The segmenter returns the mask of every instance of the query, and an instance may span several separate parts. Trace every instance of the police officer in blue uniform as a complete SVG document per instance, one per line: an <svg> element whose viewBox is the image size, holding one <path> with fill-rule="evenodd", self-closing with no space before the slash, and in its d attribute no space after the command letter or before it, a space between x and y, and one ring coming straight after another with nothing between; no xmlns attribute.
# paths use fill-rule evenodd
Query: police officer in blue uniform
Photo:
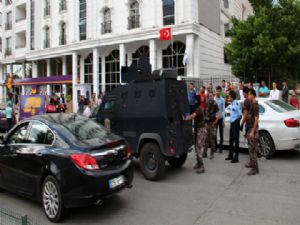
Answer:
<svg viewBox="0 0 300 225"><path fill-rule="evenodd" d="M230 147L229 154L226 160L231 160L231 163L238 163L239 161L239 142L240 126L240 122L242 115L241 105L240 104L238 100L236 100L236 94L234 91L230 91L229 94L229 99L231 103L230 108Z"/></svg>

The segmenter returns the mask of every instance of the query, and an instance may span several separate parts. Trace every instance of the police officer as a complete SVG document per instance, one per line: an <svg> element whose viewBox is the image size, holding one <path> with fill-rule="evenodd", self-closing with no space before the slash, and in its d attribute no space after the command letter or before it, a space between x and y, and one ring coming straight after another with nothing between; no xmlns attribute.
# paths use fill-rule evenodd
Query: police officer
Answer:
<svg viewBox="0 0 300 225"><path fill-rule="evenodd" d="M192 120L194 119L196 131L196 140L195 151L197 160L196 164L194 168L198 174L203 173L205 172L203 160L203 155L206 137L207 133L205 125L205 120L204 113L201 107L201 100L199 95L197 96L196 97L196 111L191 115L183 119L186 120Z"/></svg>
<svg viewBox="0 0 300 225"><path fill-rule="evenodd" d="M246 123L248 128L247 137L249 151L250 161L248 165L245 166L252 169L248 172L248 175L254 175L259 173L259 171L257 159L257 151L259 134L258 133L259 110L259 108L258 104L256 100L256 93L254 89L250 89L249 92L248 96L250 103L250 107L248 115L246 119Z"/></svg>
<svg viewBox="0 0 300 225"><path fill-rule="evenodd" d="M242 116L241 107L241 106L238 100L236 100L236 94L232 89L229 93L229 101L231 102L230 109L230 147L229 154L226 160L231 160L231 163L238 163L239 161L239 157L238 159L239 153L239 141L240 125L240 121Z"/></svg>
<svg viewBox="0 0 300 225"><path fill-rule="evenodd" d="M216 142L215 144L216 136L216 127L219 117L219 113L218 115L219 110L218 105L214 99L214 94L215 93L211 92L209 94L209 100L208 100L206 109L205 114L205 119L207 134L206 143L204 153L204 157L207 157L207 149L210 144L211 150L210 155L210 159L213 159L214 157L214 153L216 150Z"/></svg>

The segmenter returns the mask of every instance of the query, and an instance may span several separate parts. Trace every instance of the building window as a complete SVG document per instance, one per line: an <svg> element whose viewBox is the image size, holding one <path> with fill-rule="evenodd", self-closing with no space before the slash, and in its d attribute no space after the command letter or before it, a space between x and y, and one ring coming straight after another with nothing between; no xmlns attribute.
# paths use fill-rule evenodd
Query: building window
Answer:
<svg viewBox="0 0 300 225"><path fill-rule="evenodd" d="M51 7L50 4L50 0L45 0L44 15L45 16L50 16L50 11Z"/></svg>
<svg viewBox="0 0 300 225"><path fill-rule="evenodd" d="M6 14L6 19L5 30L11 30L12 28L12 12L11 11Z"/></svg>
<svg viewBox="0 0 300 225"><path fill-rule="evenodd" d="M91 54L85 59L84 70L84 83L87 84L93 84L93 54Z"/></svg>
<svg viewBox="0 0 300 225"><path fill-rule="evenodd" d="M13 55L12 54L12 41L11 37L7 38L6 39L6 46L5 53L5 57Z"/></svg>
<svg viewBox="0 0 300 225"><path fill-rule="evenodd" d="M230 24L229 23L225 23L227 24L224 24L224 35L225 37L229 37Z"/></svg>
<svg viewBox="0 0 300 225"><path fill-rule="evenodd" d="M114 88L119 84L120 84L120 59L119 50L113 50L105 59L105 75L106 91L110 91Z"/></svg>
<svg viewBox="0 0 300 225"><path fill-rule="evenodd" d="M0 52L2 52L2 38L0 36Z"/></svg>
<svg viewBox="0 0 300 225"><path fill-rule="evenodd" d="M170 45L169 46L167 49L163 50L163 68L166 69L171 69L173 68L177 70L178 74L178 76L183 76L187 73L185 73L186 68L183 64L183 60L186 46L185 45L184 43L180 42L174 42L173 45L174 46Z"/></svg>
<svg viewBox="0 0 300 225"><path fill-rule="evenodd" d="M229 0L223 0L224 8L228 9L229 7Z"/></svg>
<svg viewBox="0 0 300 225"><path fill-rule="evenodd" d="M145 57L150 58L150 50L148 46L140 46L142 47L138 48L136 52L132 54L132 63L138 64L138 62L141 57Z"/></svg>
<svg viewBox="0 0 300 225"><path fill-rule="evenodd" d="M35 31L34 27L35 25L34 20L35 22L35 15L34 10L35 6L34 4L34 0L31 0L30 18L30 49L33 50L34 50L34 36L35 32L33 31Z"/></svg>
<svg viewBox="0 0 300 225"><path fill-rule="evenodd" d="M134 2L130 5L130 15L128 19L128 29L130 29L139 28L140 26L140 20L139 7L139 3L136 1Z"/></svg>
<svg viewBox="0 0 300 225"><path fill-rule="evenodd" d="M163 23L165 27L167 25L171 25L175 24L175 5L174 0L163 0Z"/></svg>
<svg viewBox="0 0 300 225"><path fill-rule="evenodd" d="M223 53L224 51L224 63L227 64L229 63L228 57L225 47Z"/></svg>
<svg viewBox="0 0 300 225"><path fill-rule="evenodd" d="M86 0L79 0L79 31L80 41L82 40L86 40L87 36L87 20L86 22L87 14L87 9Z"/></svg>
<svg viewBox="0 0 300 225"><path fill-rule="evenodd" d="M66 23L64 22L62 22L60 26L60 31L59 44L61 45L65 45L67 43L66 40Z"/></svg>
<svg viewBox="0 0 300 225"><path fill-rule="evenodd" d="M50 46L50 29L47 25L44 29L45 35L44 44L44 48L49 48Z"/></svg>
<svg viewBox="0 0 300 225"><path fill-rule="evenodd" d="M67 10L67 1L65 0L60 0L59 7L59 11L61 12Z"/></svg>
<svg viewBox="0 0 300 225"><path fill-rule="evenodd" d="M5 0L5 5L11 5L12 4L12 0Z"/></svg>
<svg viewBox="0 0 300 225"><path fill-rule="evenodd" d="M107 10L106 8L103 14L103 23L101 24L102 26L102 34L111 33L112 31L111 27L112 23L111 18L111 11L108 7Z"/></svg>

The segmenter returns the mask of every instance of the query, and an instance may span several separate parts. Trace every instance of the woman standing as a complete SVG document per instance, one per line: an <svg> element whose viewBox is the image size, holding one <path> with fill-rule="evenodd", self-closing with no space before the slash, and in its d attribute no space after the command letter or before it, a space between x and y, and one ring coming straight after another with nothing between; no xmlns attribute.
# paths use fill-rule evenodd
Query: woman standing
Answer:
<svg viewBox="0 0 300 225"><path fill-rule="evenodd" d="M292 95L290 101L290 106L291 104L294 108L299 109L300 109L299 101L295 90L292 90Z"/></svg>

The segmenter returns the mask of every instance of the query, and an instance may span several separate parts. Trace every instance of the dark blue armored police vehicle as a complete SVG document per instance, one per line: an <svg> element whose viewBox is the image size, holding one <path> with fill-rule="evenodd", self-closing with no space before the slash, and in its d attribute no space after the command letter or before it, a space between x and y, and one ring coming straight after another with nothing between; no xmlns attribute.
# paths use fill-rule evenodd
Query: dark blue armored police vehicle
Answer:
<svg viewBox="0 0 300 225"><path fill-rule="evenodd" d="M189 112L186 82L182 81L178 81L176 71L155 71L151 74L151 66L147 60L140 59L139 65L132 64L130 68L122 68L122 79L128 84L119 86L106 95L100 108L97 117L98 122L103 123L105 119L109 119L112 132L124 137L130 145L132 149L132 155L139 158L141 171L146 179L155 180L162 178L165 172L165 160L173 167L180 167L185 163L189 149L193 144L192 122L182 120L182 116Z"/></svg>

